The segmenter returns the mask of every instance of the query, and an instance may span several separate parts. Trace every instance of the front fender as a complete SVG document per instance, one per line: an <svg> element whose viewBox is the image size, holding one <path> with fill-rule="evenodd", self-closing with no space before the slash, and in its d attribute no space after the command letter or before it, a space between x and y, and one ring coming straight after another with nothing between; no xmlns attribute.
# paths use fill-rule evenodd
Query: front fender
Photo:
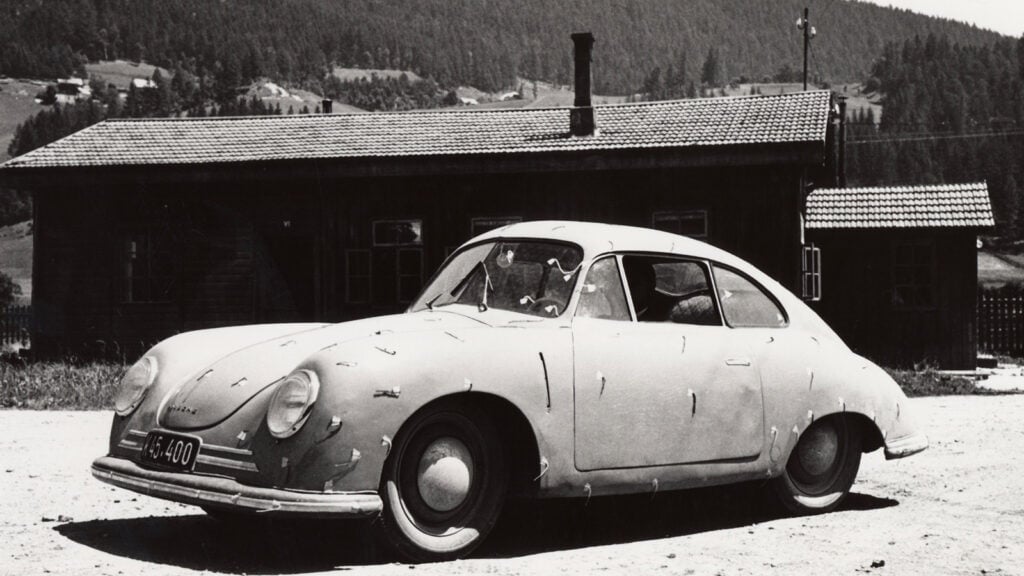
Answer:
<svg viewBox="0 0 1024 576"><path fill-rule="evenodd" d="M485 327L426 333L383 333L364 339L332 345L307 358L299 367L313 371L320 380L320 395L303 428L291 438L276 441L263 426L254 439L254 452L260 470L275 475L271 484L293 489L323 491L377 491L383 467L392 442L407 419L430 402L456 394L487 394L504 399L523 412L544 452L548 438L562 438L571 451L571 392L572 388L571 331L554 326L550 328ZM570 418L552 418L548 408L554 396ZM562 430L556 422L569 422L567 430Z"/></svg>
<svg viewBox="0 0 1024 576"><path fill-rule="evenodd" d="M156 424L160 408L164 399L187 379L194 376L196 371L224 356L248 345L324 327L326 324L305 323L301 324L272 324L218 328L182 333L163 340L143 355L155 357L158 365L158 375L137 409L126 417L114 414L110 438L111 453L129 430L151 430Z"/></svg>

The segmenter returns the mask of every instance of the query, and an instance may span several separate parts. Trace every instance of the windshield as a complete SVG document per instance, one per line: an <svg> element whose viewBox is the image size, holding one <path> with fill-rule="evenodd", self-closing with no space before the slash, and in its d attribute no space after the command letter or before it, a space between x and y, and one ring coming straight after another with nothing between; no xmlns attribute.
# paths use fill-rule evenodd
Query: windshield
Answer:
<svg viewBox="0 0 1024 576"><path fill-rule="evenodd" d="M415 311L455 304L473 305L483 312L492 308L545 317L554 317L562 314L569 302L582 259L582 250L576 246L552 242L536 241L495 241L472 246L456 254L431 282L409 310Z"/></svg>

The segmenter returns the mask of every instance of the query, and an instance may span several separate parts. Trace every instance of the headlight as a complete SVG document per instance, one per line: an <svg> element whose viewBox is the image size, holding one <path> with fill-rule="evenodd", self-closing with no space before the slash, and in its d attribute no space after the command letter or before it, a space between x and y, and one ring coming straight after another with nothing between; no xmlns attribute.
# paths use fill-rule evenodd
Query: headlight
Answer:
<svg viewBox="0 0 1024 576"><path fill-rule="evenodd" d="M309 414L310 409L317 399L319 390L319 381L314 372L307 370L299 370L291 374L280 384L270 401L266 419L270 433L277 438L288 438L297 432L305 422Z"/></svg>
<svg viewBox="0 0 1024 576"><path fill-rule="evenodd" d="M158 364L156 358L147 355L130 367L123 377L114 399L115 411L119 416L126 416L130 414L136 409L155 380L158 372Z"/></svg>

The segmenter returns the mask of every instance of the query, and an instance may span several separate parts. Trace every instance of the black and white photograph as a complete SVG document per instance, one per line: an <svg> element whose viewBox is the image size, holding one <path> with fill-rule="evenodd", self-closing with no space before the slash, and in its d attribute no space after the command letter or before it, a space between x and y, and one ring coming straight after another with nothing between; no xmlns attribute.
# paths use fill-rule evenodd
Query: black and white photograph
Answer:
<svg viewBox="0 0 1024 576"><path fill-rule="evenodd" d="M1024 3L1014 0L0 0L0 575L613 574L721 576L769 574L1024 575Z"/></svg>

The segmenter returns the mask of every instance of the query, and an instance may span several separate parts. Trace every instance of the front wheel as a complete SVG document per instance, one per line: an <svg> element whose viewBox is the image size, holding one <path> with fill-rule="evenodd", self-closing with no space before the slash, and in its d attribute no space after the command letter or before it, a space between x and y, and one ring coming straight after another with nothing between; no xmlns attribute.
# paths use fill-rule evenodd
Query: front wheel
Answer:
<svg viewBox="0 0 1024 576"><path fill-rule="evenodd" d="M498 518L506 495L508 478L503 451L494 425L482 410L466 402L445 402L426 408L410 418L398 435L384 467L381 491L385 503L379 528L386 543L405 558L414 561L438 561L462 557L468 554L486 537Z"/></svg>
<svg viewBox="0 0 1024 576"><path fill-rule="evenodd" d="M774 490L783 506L792 513L802 515L827 512L835 509L848 494L858 472L862 449L861 431L844 417L831 417L816 422L803 433L792 452L783 473L772 481Z"/></svg>

